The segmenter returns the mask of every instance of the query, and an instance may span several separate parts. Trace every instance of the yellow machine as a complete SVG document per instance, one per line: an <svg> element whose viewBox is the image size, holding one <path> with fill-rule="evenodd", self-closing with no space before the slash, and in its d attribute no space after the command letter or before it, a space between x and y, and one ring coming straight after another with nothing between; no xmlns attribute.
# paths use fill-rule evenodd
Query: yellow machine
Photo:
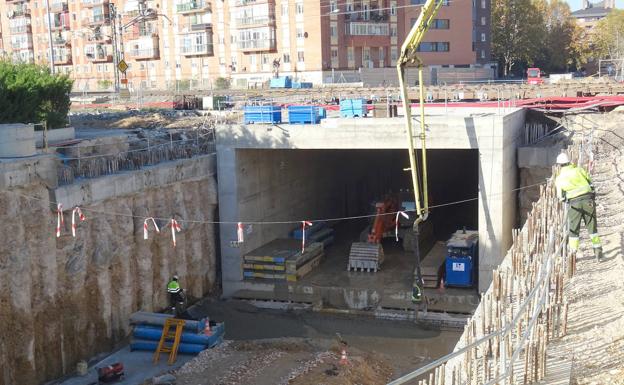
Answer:
<svg viewBox="0 0 624 385"><path fill-rule="evenodd" d="M418 239L419 225L427 219L429 212L427 188L427 169L425 123L423 72L423 63L417 55L418 47L442 5L444 0L427 0L424 5L418 18L402 45L397 67L402 100L403 100L405 121L409 150L410 168L412 179L415 203L415 212L417 217L413 227L416 239ZM419 84L420 116L421 164L422 179L418 173L418 161L415 155L411 108L406 82L406 72L409 64L415 64L418 68ZM415 244L416 268L412 294L412 302L422 302L422 281L420 269L420 251L416 240Z"/></svg>

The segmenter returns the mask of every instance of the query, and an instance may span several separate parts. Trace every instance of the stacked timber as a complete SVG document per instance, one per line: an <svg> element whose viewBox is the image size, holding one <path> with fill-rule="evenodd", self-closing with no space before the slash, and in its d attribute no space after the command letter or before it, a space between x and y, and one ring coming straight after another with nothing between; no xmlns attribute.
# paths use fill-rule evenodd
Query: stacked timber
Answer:
<svg viewBox="0 0 624 385"><path fill-rule="evenodd" d="M250 252L243 257L243 271L244 279L254 279L296 282L312 271L316 267L320 264L324 256L324 250L323 243L315 242L307 244L303 253L301 249L301 241L294 239L276 239L261 247Z"/></svg>
<svg viewBox="0 0 624 385"><path fill-rule="evenodd" d="M323 222L315 222L311 227L306 228L305 232L306 242L317 242L322 243L324 247L326 247L333 243L335 239L334 234L334 229L328 226ZM303 236L303 232L300 226L291 231L291 238L299 240L302 240Z"/></svg>
<svg viewBox="0 0 624 385"><path fill-rule="evenodd" d="M197 354L206 349L216 346L222 342L225 328L224 323L219 323L206 319L199 320L185 320L184 328L181 338L178 353L183 354ZM131 350L155 351L161 338L166 319L174 317L172 315L160 313L142 312L135 312L130 317L130 324L134 326L130 346ZM210 328L206 327L209 322Z"/></svg>
<svg viewBox="0 0 624 385"><path fill-rule="evenodd" d="M447 248L443 242L437 242L421 263L421 273L423 281L423 286L426 288L436 288L441 277L443 266L445 262Z"/></svg>

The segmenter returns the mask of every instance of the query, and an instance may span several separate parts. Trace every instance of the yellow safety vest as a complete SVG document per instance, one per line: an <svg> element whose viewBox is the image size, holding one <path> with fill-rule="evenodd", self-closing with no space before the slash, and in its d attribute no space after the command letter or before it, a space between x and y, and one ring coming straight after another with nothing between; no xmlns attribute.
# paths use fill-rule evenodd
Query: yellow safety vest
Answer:
<svg viewBox="0 0 624 385"><path fill-rule="evenodd" d="M591 180L587 172L582 168L572 164L565 166L563 166L555 181L558 197L564 197L562 192L565 192L565 199L572 199L591 192L593 188L590 186Z"/></svg>

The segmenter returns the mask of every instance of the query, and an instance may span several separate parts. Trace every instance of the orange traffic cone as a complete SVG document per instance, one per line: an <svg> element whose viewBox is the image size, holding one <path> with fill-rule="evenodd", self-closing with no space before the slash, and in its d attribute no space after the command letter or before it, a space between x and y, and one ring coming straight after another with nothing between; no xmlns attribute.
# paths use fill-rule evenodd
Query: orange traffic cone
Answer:
<svg viewBox="0 0 624 385"><path fill-rule="evenodd" d="M343 365L347 365L349 362L347 356L346 348L343 348L341 352L341 357L339 363L339 364Z"/></svg>
<svg viewBox="0 0 624 385"><path fill-rule="evenodd" d="M204 330L204 334L207 336L211 336L212 334L212 332L210 326L210 322L209 318L206 318L205 326Z"/></svg>

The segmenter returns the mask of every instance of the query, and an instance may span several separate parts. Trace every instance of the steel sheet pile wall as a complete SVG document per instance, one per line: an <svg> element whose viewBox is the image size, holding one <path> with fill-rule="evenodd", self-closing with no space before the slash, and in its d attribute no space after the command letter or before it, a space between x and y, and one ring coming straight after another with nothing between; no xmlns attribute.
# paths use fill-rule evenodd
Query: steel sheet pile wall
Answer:
<svg viewBox="0 0 624 385"><path fill-rule="evenodd" d="M531 384L543 379L546 374L546 351L549 340L566 334L568 305L563 295L564 281L574 275L576 260L568 254L564 206L556 197L553 181L549 179L545 185L540 187L540 200L535 203L522 229L513 232L513 244L502 263L493 273L493 281L482 297L481 303L468 323L454 352L390 383L401 384L417 378L419 385L468 384ZM572 159L579 159L579 152L577 148L570 150Z"/></svg>

